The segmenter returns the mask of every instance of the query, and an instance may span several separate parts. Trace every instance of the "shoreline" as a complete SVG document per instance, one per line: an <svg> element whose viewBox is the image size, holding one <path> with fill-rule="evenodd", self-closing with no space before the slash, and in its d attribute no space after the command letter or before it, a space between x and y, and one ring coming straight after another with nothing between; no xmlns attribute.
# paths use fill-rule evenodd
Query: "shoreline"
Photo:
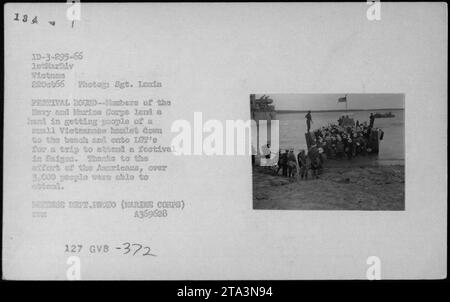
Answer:
<svg viewBox="0 0 450 302"><path fill-rule="evenodd" d="M272 170L266 167L253 166L253 209L282 210L392 210L400 211L405 210L404 175L404 165L391 165L373 164L371 160L363 162L343 160L335 161L328 160L318 179L314 179L302 180L298 177L294 179L281 176L274 176Z"/></svg>

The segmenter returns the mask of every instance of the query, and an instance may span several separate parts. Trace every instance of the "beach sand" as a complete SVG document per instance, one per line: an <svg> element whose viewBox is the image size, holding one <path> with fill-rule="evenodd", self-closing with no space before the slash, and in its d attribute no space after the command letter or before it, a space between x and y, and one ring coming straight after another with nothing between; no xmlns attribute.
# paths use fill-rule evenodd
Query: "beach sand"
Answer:
<svg viewBox="0 0 450 302"><path fill-rule="evenodd" d="M273 171L266 167L253 166L253 209L304 210L405 210L404 191L404 165L391 165L387 166L372 164L363 164L358 161L330 161L325 162L323 171L318 179L307 178L309 180L291 179L280 176L273 176Z"/></svg>

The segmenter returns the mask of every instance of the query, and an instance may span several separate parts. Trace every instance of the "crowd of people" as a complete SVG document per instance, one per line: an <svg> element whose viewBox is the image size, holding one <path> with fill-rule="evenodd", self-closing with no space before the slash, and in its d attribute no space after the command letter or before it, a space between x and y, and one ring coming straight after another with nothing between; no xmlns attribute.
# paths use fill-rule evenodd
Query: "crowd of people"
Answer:
<svg viewBox="0 0 450 302"><path fill-rule="evenodd" d="M349 160L358 155L362 155L364 156L373 151L375 147L374 142L377 138L378 133L372 133L374 120L373 114L371 114L369 124L366 122L360 123L346 116L339 117L338 124L330 124L327 126L321 127L313 132L314 138L318 147L322 149L325 154L328 158L340 158L347 157Z"/></svg>
<svg viewBox="0 0 450 302"><path fill-rule="evenodd" d="M274 172L274 175L279 175L280 170L282 172L281 175L290 178L295 178L298 174L301 179L307 180L309 175L317 179L322 169L323 159L318 148L314 147L309 150L308 154L306 154L305 150L301 149L296 156L293 148L286 150L279 150L278 157L277 168Z"/></svg>

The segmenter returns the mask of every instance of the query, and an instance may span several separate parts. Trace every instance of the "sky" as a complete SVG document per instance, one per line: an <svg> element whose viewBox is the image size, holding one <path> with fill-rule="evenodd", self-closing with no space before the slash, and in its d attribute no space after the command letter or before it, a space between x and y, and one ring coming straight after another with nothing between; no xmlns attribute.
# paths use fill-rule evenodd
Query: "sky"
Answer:
<svg viewBox="0 0 450 302"><path fill-rule="evenodd" d="M345 103L338 103L338 98L345 96L345 92L341 94L266 94L274 100L275 110L338 110L340 109L345 110ZM347 97L348 109L392 109L396 108L400 109L404 109L404 94L369 94L348 94ZM257 94L256 98L262 97L262 94Z"/></svg>

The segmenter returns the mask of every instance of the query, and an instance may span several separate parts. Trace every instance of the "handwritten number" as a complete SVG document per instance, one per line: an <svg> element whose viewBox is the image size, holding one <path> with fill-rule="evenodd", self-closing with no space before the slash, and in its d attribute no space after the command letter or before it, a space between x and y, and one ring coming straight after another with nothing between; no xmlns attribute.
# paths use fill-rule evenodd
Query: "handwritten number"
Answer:
<svg viewBox="0 0 450 302"><path fill-rule="evenodd" d="M142 256L157 256L155 255L150 253L151 249L151 248L147 246L143 246L142 244L134 243L132 243L132 244L127 242L122 244L124 247L124 253L122 254L129 254L131 251L133 256L138 255L141 250L142 250Z"/></svg>
<svg viewBox="0 0 450 302"><path fill-rule="evenodd" d="M22 19L20 19L20 14L18 13L14 13L14 19L12 20L17 21L22 21L23 23L27 23L28 21L28 15L26 14L22 15ZM37 16L34 16L31 22L31 24L36 24L38 23L38 19Z"/></svg>
<svg viewBox="0 0 450 302"><path fill-rule="evenodd" d="M150 253L151 249L150 247L144 247L144 249L148 250L142 255L145 256L157 256L155 255Z"/></svg>
<svg viewBox="0 0 450 302"><path fill-rule="evenodd" d="M136 251L132 254L135 255L136 255L137 252L142 249L142 245L140 244L133 244L133 246L137 246L140 248L136 249Z"/></svg>
<svg viewBox="0 0 450 302"><path fill-rule="evenodd" d="M128 250L123 254L127 254L131 251L130 247L130 243L126 242L128 243L124 243L125 246L126 244L125 250Z"/></svg>

